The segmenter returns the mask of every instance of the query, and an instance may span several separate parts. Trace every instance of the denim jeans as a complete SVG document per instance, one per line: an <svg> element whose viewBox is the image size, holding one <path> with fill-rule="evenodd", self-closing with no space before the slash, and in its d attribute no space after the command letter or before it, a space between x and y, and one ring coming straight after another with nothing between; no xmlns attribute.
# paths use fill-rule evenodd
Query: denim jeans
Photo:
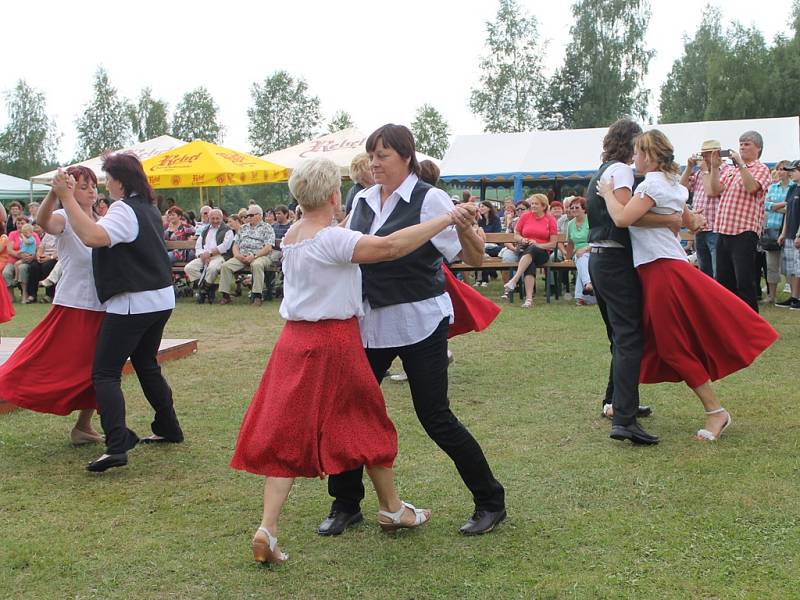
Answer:
<svg viewBox="0 0 800 600"><path fill-rule="evenodd" d="M695 246L700 270L710 277L714 278L716 274L716 248L719 234L711 231L696 232L695 239Z"/></svg>

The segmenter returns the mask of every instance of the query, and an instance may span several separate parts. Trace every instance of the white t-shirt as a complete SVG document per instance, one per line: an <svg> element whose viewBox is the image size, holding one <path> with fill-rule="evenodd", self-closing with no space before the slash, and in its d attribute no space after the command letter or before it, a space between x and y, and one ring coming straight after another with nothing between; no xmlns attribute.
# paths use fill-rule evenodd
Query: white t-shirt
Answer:
<svg viewBox="0 0 800 600"><path fill-rule="evenodd" d="M175 299L173 287L171 285L158 290L135 292L125 292L112 297L106 302L106 312L116 314L140 314L175 309ZM132 208L122 201L117 201L112 203L106 215L96 223L105 229L111 241L111 247L120 243L131 243L136 239L139 233L138 221Z"/></svg>
<svg viewBox="0 0 800 600"><path fill-rule="evenodd" d="M609 166L603 173L599 181L608 182L613 176L614 180L614 190L625 188L633 191L634 181L634 171L632 167L623 163L618 162ZM618 242L611 240L601 240L590 243L590 246L603 247L623 247Z"/></svg>
<svg viewBox="0 0 800 600"><path fill-rule="evenodd" d="M363 316L362 300L361 272L359 266L351 262L355 246L362 234L358 232L336 226L323 228L314 238L282 246L283 256L282 264L284 297L280 307L280 314L285 320L314 322L327 319L345 320L355 316Z"/></svg>
<svg viewBox="0 0 800 600"><path fill-rule="evenodd" d="M687 261L686 254L681 245L679 237L666 227L646 228L630 226L629 230L632 244L634 267L663 258ZM682 213L688 197L688 189L680 185L677 178L671 178L660 172L651 172L646 174L644 181L639 184L634 192L634 196L646 195L652 198L656 205L649 211L658 214L667 214Z"/></svg>
<svg viewBox="0 0 800 600"><path fill-rule="evenodd" d="M95 286L92 267L92 249L84 245L74 232L69 221L68 215L64 209L57 209L52 214L62 216L65 223L63 232L55 236L57 240L58 259L63 269L63 273L56 287L53 304L66 307L105 312L105 306L99 301Z"/></svg>
<svg viewBox="0 0 800 600"><path fill-rule="evenodd" d="M446 292L438 296L416 302L397 304L373 309L365 299L363 307L364 315L360 323L362 342L366 348L389 348L406 346L419 342L432 334L445 317L453 322L453 306L449 296ZM354 200L353 211L359 202L366 202L376 215L368 233L373 234L384 224L400 201L409 202L418 178L415 174L410 174L381 207L380 195L381 185L376 185L360 192ZM426 193L421 207L420 223L453 211L453 200L441 189L433 187ZM461 246L455 227L451 226L433 237L431 241L447 261L451 261L461 252Z"/></svg>

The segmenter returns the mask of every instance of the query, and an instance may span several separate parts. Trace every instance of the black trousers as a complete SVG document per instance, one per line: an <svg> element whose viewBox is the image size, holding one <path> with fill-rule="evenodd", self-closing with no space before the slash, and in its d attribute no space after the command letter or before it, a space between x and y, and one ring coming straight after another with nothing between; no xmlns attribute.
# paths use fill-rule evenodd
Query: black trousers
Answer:
<svg viewBox="0 0 800 600"><path fill-rule="evenodd" d="M757 290L757 247L758 237L755 232L749 231L734 235L719 234L717 244L717 267L716 278L719 283L739 297L758 313Z"/></svg>
<svg viewBox="0 0 800 600"><path fill-rule="evenodd" d="M33 261L30 266L26 292L28 296L35 298L37 297L39 283L49 275L57 263L56 259L41 262ZM48 295L52 298L52 290L47 287Z"/></svg>
<svg viewBox="0 0 800 600"><path fill-rule="evenodd" d="M635 420L639 404L638 384L644 343L641 330L642 308L642 297L640 281L634 268L631 253L626 249L603 249L603 253L592 253L589 262L589 271L600 311L606 327L612 356L606 396L611 398L614 411L613 424L627 425Z"/></svg>
<svg viewBox="0 0 800 600"><path fill-rule="evenodd" d="M156 359L164 328L171 315L171 310L150 313L121 315L107 312L99 333L92 374L102 427L105 433L108 454L124 453L136 445L138 438L126 425L125 401L121 389L121 374L126 360L130 357L145 396L155 411L155 417L151 427L154 434L176 441L183 441L183 435L174 411L172 392L163 376Z"/></svg>
<svg viewBox="0 0 800 600"><path fill-rule="evenodd" d="M394 359L400 357L407 376L415 411L421 424L429 436L453 461L462 479L472 494L476 510L500 511L505 507L503 486L495 479L479 444L450 410L448 396L448 378L447 341L448 319L444 319L429 337L413 345L395 348L365 349L371 367L379 383ZM356 513L364 496L363 468L328 477L328 492L334 498L332 509Z"/></svg>

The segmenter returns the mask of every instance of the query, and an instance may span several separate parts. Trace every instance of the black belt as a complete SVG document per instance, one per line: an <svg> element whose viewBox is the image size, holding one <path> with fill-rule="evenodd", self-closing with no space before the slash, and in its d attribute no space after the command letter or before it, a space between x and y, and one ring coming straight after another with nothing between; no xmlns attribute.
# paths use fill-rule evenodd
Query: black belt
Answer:
<svg viewBox="0 0 800 600"><path fill-rule="evenodd" d="M610 252L617 252L627 250L623 247L591 247L590 252L593 254L600 254Z"/></svg>

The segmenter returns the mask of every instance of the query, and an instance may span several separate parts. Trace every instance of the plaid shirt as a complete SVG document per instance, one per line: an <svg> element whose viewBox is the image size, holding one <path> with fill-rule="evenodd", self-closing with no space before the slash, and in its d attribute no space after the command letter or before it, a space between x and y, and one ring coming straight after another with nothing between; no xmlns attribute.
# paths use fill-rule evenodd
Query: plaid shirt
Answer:
<svg viewBox="0 0 800 600"><path fill-rule="evenodd" d="M692 210L696 213L702 214L706 220L706 224L700 231L712 231L714 227L717 210L720 198L717 196L706 196L702 170L697 170L690 178L688 188L692 193ZM720 176L724 175L731 167L726 163L720 164Z"/></svg>
<svg viewBox="0 0 800 600"><path fill-rule="evenodd" d="M747 231L752 231L760 236L764 219L764 199L771 180L771 176L769 168L757 159L745 166L760 186L759 190L753 194L746 192L739 168L731 168L725 173L720 175L720 182L723 188L715 221L714 231L727 235L737 235Z"/></svg>

